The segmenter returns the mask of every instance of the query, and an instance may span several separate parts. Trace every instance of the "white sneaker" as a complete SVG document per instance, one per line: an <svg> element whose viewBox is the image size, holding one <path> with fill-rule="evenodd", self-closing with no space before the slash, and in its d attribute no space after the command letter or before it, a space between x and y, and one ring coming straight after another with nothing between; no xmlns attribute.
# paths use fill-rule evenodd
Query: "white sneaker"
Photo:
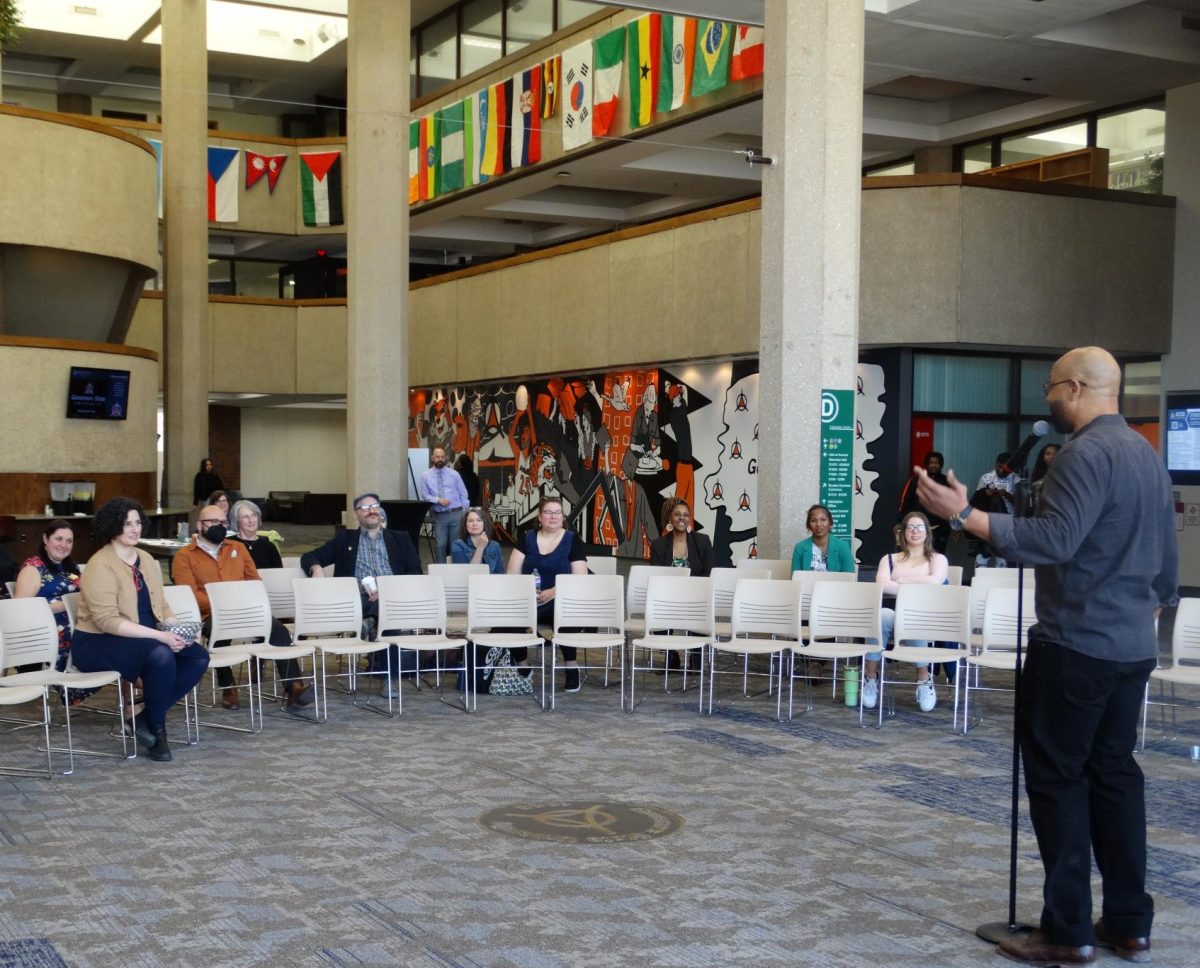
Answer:
<svg viewBox="0 0 1200 968"><path fill-rule="evenodd" d="M919 706L922 712L930 712L935 708L937 701L937 696L935 687L931 678L917 682L916 693L916 698Z"/></svg>
<svg viewBox="0 0 1200 968"><path fill-rule="evenodd" d="M862 683L862 704L865 709L874 709L878 700L878 678L865 678Z"/></svg>

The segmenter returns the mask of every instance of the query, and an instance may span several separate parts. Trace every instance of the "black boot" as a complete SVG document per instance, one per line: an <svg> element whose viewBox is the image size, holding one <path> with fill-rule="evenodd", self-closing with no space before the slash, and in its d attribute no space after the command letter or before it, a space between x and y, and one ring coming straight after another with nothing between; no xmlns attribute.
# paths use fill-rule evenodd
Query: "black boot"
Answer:
<svg viewBox="0 0 1200 968"><path fill-rule="evenodd" d="M155 739L154 743L147 748L146 755L152 760L160 762L171 761L172 757L168 742L165 726L161 726L154 729L154 735Z"/></svg>

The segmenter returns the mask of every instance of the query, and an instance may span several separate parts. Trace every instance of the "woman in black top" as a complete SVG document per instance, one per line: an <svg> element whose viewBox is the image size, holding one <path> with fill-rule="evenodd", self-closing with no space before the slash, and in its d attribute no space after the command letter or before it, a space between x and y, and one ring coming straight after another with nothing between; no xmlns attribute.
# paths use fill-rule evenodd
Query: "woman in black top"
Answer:
<svg viewBox="0 0 1200 968"><path fill-rule="evenodd" d="M200 463L199 469L194 478L193 493L194 504L199 505L213 492L224 489L223 483L215 471L212 460L206 457Z"/></svg>
<svg viewBox="0 0 1200 968"><path fill-rule="evenodd" d="M692 577L709 577L715 561L714 551L710 539L705 535L691 530L692 521L690 508L687 502L681 498L671 498L665 502L663 510L663 526L668 529L666 534L652 542L650 546L650 564L656 566L688 567Z"/></svg>
<svg viewBox="0 0 1200 968"><path fill-rule="evenodd" d="M233 525L238 529L231 537L247 547L257 569L283 567L280 552L269 538L257 535L261 522L261 511L254 502L244 499L235 503L232 510Z"/></svg>

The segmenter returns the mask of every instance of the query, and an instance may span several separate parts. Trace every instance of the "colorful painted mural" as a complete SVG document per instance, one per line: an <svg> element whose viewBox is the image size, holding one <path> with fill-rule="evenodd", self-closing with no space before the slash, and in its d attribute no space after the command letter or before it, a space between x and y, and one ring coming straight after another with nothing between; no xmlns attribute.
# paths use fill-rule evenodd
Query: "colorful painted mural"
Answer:
<svg viewBox="0 0 1200 968"><path fill-rule="evenodd" d="M409 447L444 447L452 458L466 453L480 478L482 497L502 535L512 540L535 520L538 499L549 492L562 496L569 526L591 543L612 546L621 557L647 558L651 541L661 533L660 516L665 500L678 494L690 503L696 528L711 536L719 565L757 555L758 361L743 361L626 369L525 380L413 389L410 395ZM869 521L875 497L863 468L872 434L862 433L856 452L858 467L854 519ZM860 367L858 404L872 408L865 426L877 435L882 405L882 371L864 376Z"/></svg>

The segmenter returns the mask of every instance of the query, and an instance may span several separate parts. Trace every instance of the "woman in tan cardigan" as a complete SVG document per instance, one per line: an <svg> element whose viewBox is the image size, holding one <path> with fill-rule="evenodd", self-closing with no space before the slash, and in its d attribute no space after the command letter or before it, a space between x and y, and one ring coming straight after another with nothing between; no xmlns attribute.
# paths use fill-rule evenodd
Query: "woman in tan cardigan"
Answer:
<svg viewBox="0 0 1200 968"><path fill-rule="evenodd" d="M154 742L146 742L148 757L163 762L172 759L165 728L166 711L197 684L208 666L208 653L201 645L186 642L170 632L158 629L158 624L175 620L163 597L161 574L157 562L137 546L147 521L139 503L127 498L114 498L98 510L95 517L96 540L108 543L92 556L84 573L72 652L76 667L82 671L116 670L128 681L141 678L147 718Z"/></svg>

